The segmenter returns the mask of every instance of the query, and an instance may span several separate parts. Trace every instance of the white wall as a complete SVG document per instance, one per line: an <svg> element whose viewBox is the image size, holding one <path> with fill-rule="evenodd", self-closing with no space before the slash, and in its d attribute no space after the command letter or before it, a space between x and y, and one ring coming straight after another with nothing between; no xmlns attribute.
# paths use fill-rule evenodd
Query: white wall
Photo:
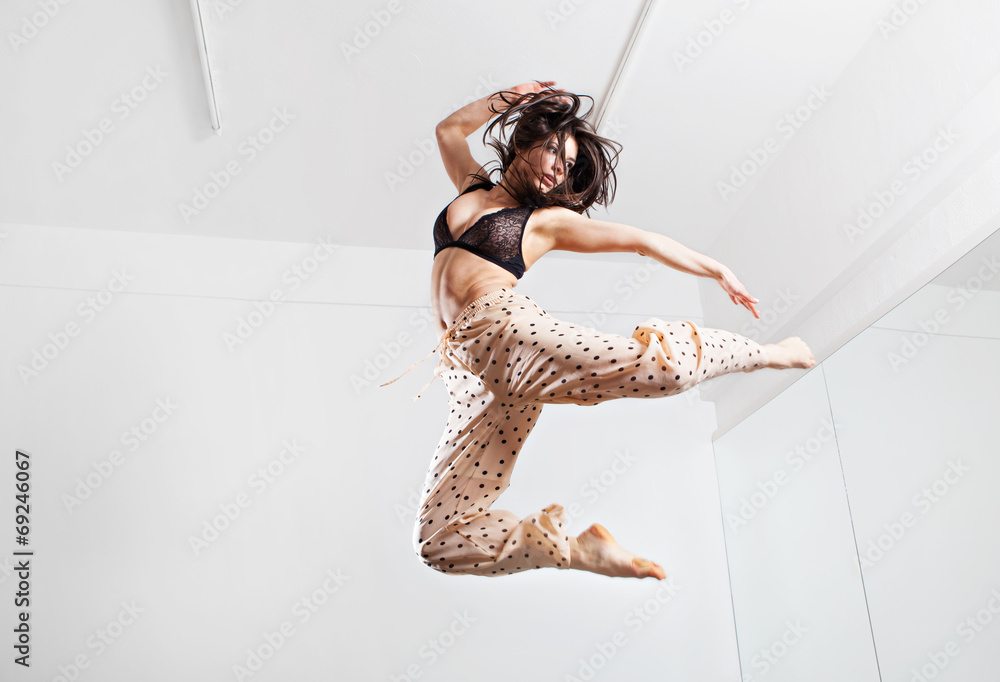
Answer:
<svg viewBox="0 0 1000 682"><path fill-rule="evenodd" d="M743 674L757 680L769 663L762 651L781 654L767 672L767 680L832 679L987 682L995 679L1000 659L1000 543L994 525L1000 514L996 416L1000 410L996 384L1000 371L1000 292L994 291L1000 279L1000 231L939 278L952 284L928 284L715 442ZM780 639L787 618L800 619L807 632L790 644ZM809 675L810 668L824 670L823 676Z"/></svg>
<svg viewBox="0 0 1000 682"><path fill-rule="evenodd" d="M794 681L805 679L879 681L860 575L855 564L854 540L821 365L715 442L743 680Z"/></svg>
<svg viewBox="0 0 1000 682"><path fill-rule="evenodd" d="M1000 541L995 530L1000 508L996 493L1000 478L997 380L1000 373L1000 293L931 285L926 287L824 362L865 584L883 679L931 679L976 682L995 681L1000 657Z"/></svg>
<svg viewBox="0 0 1000 682"><path fill-rule="evenodd" d="M390 387L376 388L435 346L428 305L429 252L315 246L6 224L0 231L0 297L9 324L0 339L7 389L0 393L0 447L31 453L34 641L30 680L70 676L77 655L90 665L79 679L234 680L234 668L287 622L294 633L250 680L401 679L411 665L427 679L509 680L581 677L582 661L601 667L592 679L633 679L652 670L676 679L734 680L738 665L712 448L713 409L693 391L670 400L618 401L586 409L549 405L500 504L523 514L557 501L571 509L573 534L598 520L624 545L665 565L675 594L659 582L613 579L580 572L534 571L498 580L440 575L421 563L410 548L414 500L446 416L444 388L438 381L415 404L410 398L431 375L436 356ZM555 316L627 334L648 315L701 321L695 280L637 257L632 263L552 259L533 268L518 286ZM242 344L227 348L226 336L277 288L285 298ZM88 641L133 602L143 612L100 652ZM226 530L196 553L190 543L215 519ZM310 597L327 601L306 621L299 601ZM248 502L232 522L220 516L242 494ZM313 254L325 257L305 280L295 280L295 267L310 269ZM450 645L433 662L425 648L434 638ZM459 616L475 620L457 637L448 634ZM286 441L302 452L281 463ZM263 487L258 472L270 466L275 476ZM126 284L105 292L117 273L123 273ZM36 350L47 358L27 374ZM124 435L136 427L142 441Z"/></svg>

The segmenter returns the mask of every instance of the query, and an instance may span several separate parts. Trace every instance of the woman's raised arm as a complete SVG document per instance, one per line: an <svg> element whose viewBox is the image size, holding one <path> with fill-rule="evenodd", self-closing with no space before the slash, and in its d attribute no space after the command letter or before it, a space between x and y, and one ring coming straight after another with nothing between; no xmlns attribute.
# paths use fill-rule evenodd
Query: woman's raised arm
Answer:
<svg viewBox="0 0 1000 682"><path fill-rule="evenodd" d="M490 109L491 103L497 111L502 113L509 105L496 93L492 94L470 103L459 109L440 122L436 128L439 132L443 128L456 131L464 138L469 136L491 119L494 114ZM554 85L556 81L533 81L509 88L509 90L520 94L539 92L548 87ZM552 88L558 90L562 89Z"/></svg>
<svg viewBox="0 0 1000 682"><path fill-rule="evenodd" d="M479 172L482 167L473 157L466 138L490 120L494 114L489 105L501 113L511 104L495 93L469 104L456 111L438 124L435 131L438 145L446 171L459 193L463 190L469 176ZM522 94L533 92L539 92L549 86L554 85L555 81L535 82L515 86L509 90Z"/></svg>

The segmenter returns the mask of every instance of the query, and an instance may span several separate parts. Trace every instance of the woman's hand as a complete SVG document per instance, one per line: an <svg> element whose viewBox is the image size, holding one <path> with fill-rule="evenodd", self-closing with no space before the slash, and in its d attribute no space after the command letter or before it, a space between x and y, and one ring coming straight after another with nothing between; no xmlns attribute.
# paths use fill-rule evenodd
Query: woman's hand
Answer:
<svg viewBox="0 0 1000 682"><path fill-rule="evenodd" d="M520 95L531 93L537 93L547 89L556 84L556 81L532 81L509 88L509 90L517 93ZM552 90L563 92L565 89L551 87ZM568 98L559 98L564 100L568 101Z"/></svg>
<svg viewBox="0 0 1000 682"><path fill-rule="evenodd" d="M755 306L759 299L751 297L744 286L738 280L729 268L725 266L720 266L720 271L716 278L720 285L729 295L734 304L738 305L742 304L754 314L755 318L761 318Z"/></svg>
<svg viewBox="0 0 1000 682"><path fill-rule="evenodd" d="M556 83L556 81L533 81L512 87L511 90L520 94L535 93L539 92ZM562 91L562 88L553 88L553 89Z"/></svg>

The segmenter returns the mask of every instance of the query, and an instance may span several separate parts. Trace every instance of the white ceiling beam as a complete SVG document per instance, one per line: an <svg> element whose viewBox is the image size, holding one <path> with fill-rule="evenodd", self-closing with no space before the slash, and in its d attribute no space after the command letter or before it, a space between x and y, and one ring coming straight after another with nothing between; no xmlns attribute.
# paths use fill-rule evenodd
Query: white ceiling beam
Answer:
<svg viewBox="0 0 1000 682"><path fill-rule="evenodd" d="M207 98L210 112L212 128L216 134L221 134L221 123L216 99L214 83L210 67L202 13L198 0L190 0L193 14L196 33L196 40L199 51Z"/></svg>
<svg viewBox="0 0 1000 682"><path fill-rule="evenodd" d="M617 89L618 85L624 74L634 48L643 29L654 0L646 0L637 20L628 44L622 57L619 62L617 70L605 95L596 121L593 128L599 132Z"/></svg>

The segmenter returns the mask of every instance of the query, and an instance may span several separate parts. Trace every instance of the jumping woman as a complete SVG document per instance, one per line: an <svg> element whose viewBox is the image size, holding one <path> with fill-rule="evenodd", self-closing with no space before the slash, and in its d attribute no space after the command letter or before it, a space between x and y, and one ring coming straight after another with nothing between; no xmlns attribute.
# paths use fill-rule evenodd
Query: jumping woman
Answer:
<svg viewBox="0 0 1000 682"><path fill-rule="evenodd" d="M638 253L685 273L715 279L732 300L758 316L753 298L727 267L660 234L619 223L594 220L582 215L594 204L608 206L614 197L618 143L598 135L588 120L578 115L582 97L553 87L554 81L528 83L485 97L458 110L436 126L436 136L446 171L460 194L436 218L431 289L433 311L441 354L434 376L444 377L451 411L422 488L412 545L424 563L443 573L497 576L546 567L583 570L614 577L666 578L663 567L621 548L604 526L594 524L574 538L568 535L564 509L558 503L524 517L491 507L506 488L519 453L546 404L594 405L619 398L654 398L675 395L716 376L765 368L808 368L816 364L810 349L798 336L765 346L732 332L698 326L689 321L646 320L628 337L554 319L529 297L515 292L517 280L549 251ZM495 116L483 139L497 126L500 137L489 142L499 155L499 179L494 183L474 159L465 139Z"/></svg>

